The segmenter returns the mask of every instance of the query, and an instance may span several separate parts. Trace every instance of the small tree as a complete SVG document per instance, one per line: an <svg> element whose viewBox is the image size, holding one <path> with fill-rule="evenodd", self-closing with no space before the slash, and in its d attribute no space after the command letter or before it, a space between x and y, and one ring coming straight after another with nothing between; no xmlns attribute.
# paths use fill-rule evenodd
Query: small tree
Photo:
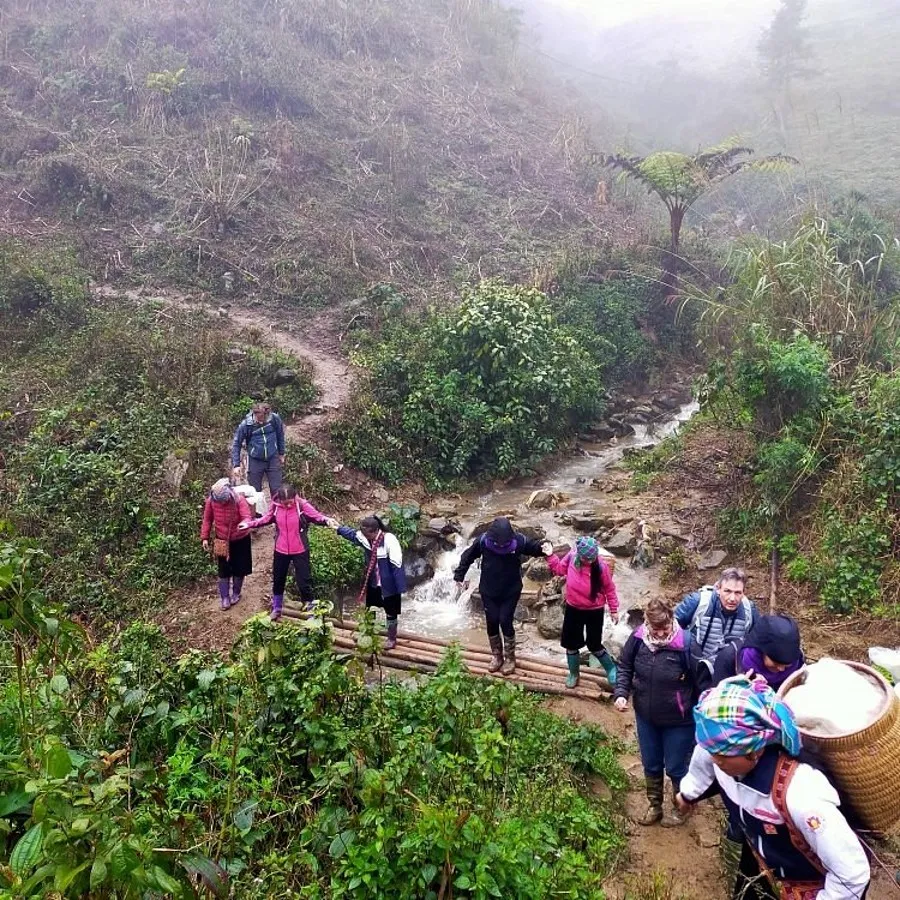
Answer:
<svg viewBox="0 0 900 900"><path fill-rule="evenodd" d="M787 92L792 81L798 78L809 77L814 71L808 64L813 55L809 43L808 30L802 24L806 11L806 0L783 0L770 25L763 33L758 44L758 50L765 75L776 90Z"/></svg>
<svg viewBox="0 0 900 900"><path fill-rule="evenodd" d="M803 26L807 0L783 0L770 25L763 33L757 47L763 70L773 92L773 109L777 120L783 146L787 142L782 106L790 103L790 88L793 81L810 76L815 72L809 64L813 54L809 44L808 29Z"/></svg>
<svg viewBox="0 0 900 900"><path fill-rule="evenodd" d="M625 175L635 179L660 198L669 212L670 226L670 244L668 252L664 255L662 282L667 298L677 291L677 262L679 253L681 230L685 215L698 199L719 182L742 171L776 171L797 163L796 159L780 154L751 160L744 158L754 153L753 149L727 142L691 155L670 151L658 151L646 156L604 155L601 159L601 164L622 170Z"/></svg>

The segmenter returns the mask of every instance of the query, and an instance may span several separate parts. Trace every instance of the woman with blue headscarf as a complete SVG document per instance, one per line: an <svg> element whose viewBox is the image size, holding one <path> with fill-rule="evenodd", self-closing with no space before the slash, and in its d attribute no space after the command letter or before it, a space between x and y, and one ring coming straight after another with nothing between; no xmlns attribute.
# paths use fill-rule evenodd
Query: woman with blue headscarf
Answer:
<svg viewBox="0 0 900 900"><path fill-rule="evenodd" d="M676 801L684 812L716 786L743 844L740 869L732 897L750 900L861 900L866 894L870 878L869 864L858 839L842 814L838 794L823 772L798 760L802 741L792 713L765 682L740 676L726 680L702 695L694 711L697 745Z"/></svg>

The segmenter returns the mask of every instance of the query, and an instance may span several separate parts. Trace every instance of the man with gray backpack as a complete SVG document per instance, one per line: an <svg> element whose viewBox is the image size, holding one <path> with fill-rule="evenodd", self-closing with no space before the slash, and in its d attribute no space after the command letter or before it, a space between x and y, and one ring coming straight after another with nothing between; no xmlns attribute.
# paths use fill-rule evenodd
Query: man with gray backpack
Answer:
<svg viewBox="0 0 900 900"><path fill-rule="evenodd" d="M740 568L726 568L715 585L704 586L698 591L687 595L675 609L675 617L681 627L692 634L692 652L698 663L697 681L701 690L712 684L712 672L715 658L725 644L736 641L741 642L758 616L755 606L745 595L746 574Z"/></svg>

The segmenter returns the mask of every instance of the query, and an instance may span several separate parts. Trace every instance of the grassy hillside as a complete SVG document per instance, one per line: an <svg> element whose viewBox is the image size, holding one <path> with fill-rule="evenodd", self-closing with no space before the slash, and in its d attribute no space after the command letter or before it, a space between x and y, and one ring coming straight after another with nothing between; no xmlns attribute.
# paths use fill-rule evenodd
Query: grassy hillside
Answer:
<svg viewBox="0 0 900 900"><path fill-rule="evenodd" d="M63 238L76 242L91 269L105 277L141 276L221 288L228 270L236 289L260 288L270 297L313 304L353 295L373 282L390 280L414 295L474 276L529 274L565 247L595 246L607 232L594 198L595 180L587 175L584 127L518 49L516 17L493 0L205 0L190 4L133 0L13 0L4 6L0 83L0 231L36 239Z"/></svg>

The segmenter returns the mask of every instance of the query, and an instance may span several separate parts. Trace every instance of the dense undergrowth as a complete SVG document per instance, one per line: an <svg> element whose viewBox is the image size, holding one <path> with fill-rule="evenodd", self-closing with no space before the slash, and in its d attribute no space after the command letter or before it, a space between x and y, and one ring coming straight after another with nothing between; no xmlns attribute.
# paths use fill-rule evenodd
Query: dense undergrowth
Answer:
<svg viewBox="0 0 900 900"><path fill-rule="evenodd" d="M226 449L232 429L249 408L252 397L267 396L286 418L305 407L315 394L309 372L295 361L252 342L236 347L215 323L190 312L89 299L82 274L64 253L43 252L40 258L13 244L0 248L0 325L4 329L6 352L0 366L0 436L3 449L0 485L3 527L41 548L46 592L72 610L121 620L159 604L176 584L213 570L197 539L202 500L211 482L227 468ZM287 365L298 373L295 381L273 388L273 373ZM188 468L180 487L167 482L167 473L185 462Z"/></svg>
<svg viewBox="0 0 900 900"><path fill-rule="evenodd" d="M484 274L527 275L565 247L590 248L606 236L606 210L595 202L596 176L585 119L569 109L561 88L519 53L517 16L497 0L225 0L190 3L131 0L15 0L4 5L4 53L0 65L0 190L9 232L68 234L102 277L172 278L181 287L223 288L227 271L235 291L263 291L268 301L321 305L362 294L370 283L389 277L417 297Z"/></svg>
<svg viewBox="0 0 900 900"><path fill-rule="evenodd" d="M619 281L577 282L563 287L554 298L538 290L488 280L466 290L459 305L414 318L401 310L387 313L378 327L366 335L356 359L366 373L348 411L334 429L335 440L349 460L392 483L411 477L423 478L432 488L472 476L508 475L525 471L558 447L577 428L596 418L604 409L607 387L646 375L657 354L642 330L647 324L649 297L647 286L634 278Z"/></svg>
<svg viewBox="0 0 900 900"><path fill-rule="evenodd" d="M777 550L789 578L810 583L830 610L845 613L860 608L886 617L900 614L900 334L900 301L897 294L900 250L890 227L860 209L853 214L826 220L809 218L784 242L753 241L735 253L730 283L715 295L696 293L686 301L702 309L710 367L698 390L707 416L726 429L740 428L753 437L753 448L746 462L752 474L747 492L726 508L720 518L720 533L732 546L744 552ZM643 475L672 456L659 450L645 464Z"/></svg>
<svg viewBox="0 0 900 900"><path fill-rule="evenodd" d="M134 624L110 643L92 645L78 626L54 614L34 580L42 565L35 552L5 540L0 545L0 655L0 838L8 864L0 867L3 897L80 897L195 896L238 897L455 897L596 898L623 844L614 805L591 792L590 780L598 776L617 794L627 785L611 744L599 729L556 719L516 687L467 675L452 649L433 678L366 688L355 662L336 658L321 620L311 619L304 628L282 628L259 616L247 622L228 661L194 652L176 660L156 627ZM363 622L360 647L378 647L372 624Z"/></svg>

